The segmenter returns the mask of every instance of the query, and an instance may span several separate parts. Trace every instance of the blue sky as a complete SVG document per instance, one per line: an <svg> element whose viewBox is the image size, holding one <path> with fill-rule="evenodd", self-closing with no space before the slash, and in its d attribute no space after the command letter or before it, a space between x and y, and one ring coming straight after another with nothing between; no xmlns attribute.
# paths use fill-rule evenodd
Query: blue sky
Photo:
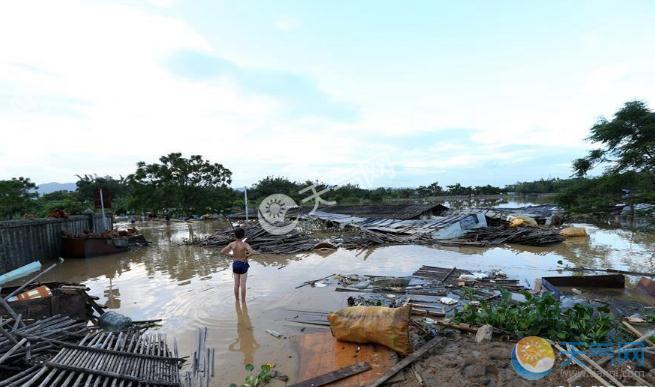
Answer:
<svg viewBox="0 0 655 387"><path fill-rule="evenodd" d="M570 175L570 162L592 147L583 140L599 115L609 116L628 100L637 98L655 104L655 49L655 3L648 1L578 1L574 2L456 1L253 1L247 2L154 0L113 2L4 2L0 6L0 179L25 175L40 183L75 181L75 174L125 175L133 171L137 161L153 162L164 152L200 154L233 170L235 186L249 185L267 175L374 186L414 186L433 182L502 185L517 181Z"/></svg>

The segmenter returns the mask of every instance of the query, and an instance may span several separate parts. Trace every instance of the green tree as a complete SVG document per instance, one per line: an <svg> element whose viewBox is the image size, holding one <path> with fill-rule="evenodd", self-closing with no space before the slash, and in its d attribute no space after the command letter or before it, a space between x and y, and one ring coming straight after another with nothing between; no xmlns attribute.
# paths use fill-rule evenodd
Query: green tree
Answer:
<svg viewBox="0 0 655 387"><path fill-rule="evenodd" d="M128 211L128 198L131 192L131 188L126 178L121 176L117 179L110 176L100 177L94 174L90 175L85 174L83 175L77 175L78 179L76 183L78 199L88 207L93 208L95 204L96 190L101 187L105 193L109 193L112 198L112 210L116 213L124 213Z"/></svg>
<svg viewBox="0 0 655 387"><path fill-rule="evenodd" d="M448 190L448 193L452 195L470 195L473 191L471 187L462 186L460 183L455 183L457 184L447 186Z"/></svg>
<svg viewBox="0 0 655 387"><path fill-rule="evenodd" d="M417 194L421 197L425 197L436 196L443 194L443 188L437 183L439 182L435 182L427 186L419 186L416 190Z"/></svg>
<svg viewBox="0 0 655 387"><path fill-rule="evenodd" d="M48 193L41 196L37 199L35 204L37 216L43 218L48 216L54 210L59 209L64 211L68 214L74 215L83 213L88 208L92 208L92 204L90 207L87 203L80 201L79 196L77 192L61 191L56 191L54 192Z"/></svg>
<svg viewBox="0 0 655 387"><path fill-rule="evenodd" d="M9 180L0 180L0 218L5 219L10 219L21 216L34 208L34 200L38 195L35 190L37 186L27 178L20 177Z"/></svg>
<svg viewBox="0 0 655 387"><path fill-rule="evenodd" d="M143 162L137 163L137 169L135 173L128 176L127 180L132 191L131 198L131 204L133 208L158 212L165 209L187 215L221 210L232 206L233 193L229 186L231 182L231 171L220 164L207 161L199 155L193 155L188 158L183 157L181 153L172 153L159 158L160 163L147 164Z"/></svg>
<svg viewBox="0 0 655 387"><path fill-rule="evenodd" d="M294 199L295 203L300 203L300 201L304 196L298 192L305 187L313 183L309 182L305 185L299 183L291 180L285 177L268 176L255 183L248 191L249 200L261 201L266 197L273 194L284 194Z"/></svg>
<svg viewBox="0 0 655 387"><path fill-rule="evenodd" d="M586 157L575 160L573 166L575 174L580 177L585 175L595 166L602 163L609 165L608 172L613 173L620 173L628 171L642 172L641 171L655 172L655 113L650 110L643 101L629 101L616 113L611 121L604 118L600 119L591 129L591 133L587 140L599 144L600 148L590 151Z"/></svg>
<svg viewBox="0 0 655 387"><path fill-rule="evenodd" d="M477 186L472 189L474 194L477 195L497 195L503 193L504 190L499 187L491 186L492 185L487 185L485 186Z"/></svg>

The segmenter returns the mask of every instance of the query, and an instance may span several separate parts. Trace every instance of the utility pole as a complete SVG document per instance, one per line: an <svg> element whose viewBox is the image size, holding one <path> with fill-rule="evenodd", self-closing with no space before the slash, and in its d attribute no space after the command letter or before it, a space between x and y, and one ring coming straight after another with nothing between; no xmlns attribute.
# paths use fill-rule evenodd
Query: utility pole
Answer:
<svg viewBox="0 0 655 387"><path fill-rule="evenodd" d="M246 222L247 222L249 218L248 213L248 200L247 191L247 187L244 186L244 193L245 211L245 216Z"/></svg>
<svg viewBox="0 0 655 387"><path fill-rule="evenodd" d="M105 215L104 200L102 187L101 189L100 187L99 192L102 218L104 229L103 231L107 231L108 230L107 225L107 223Z"/></svg>

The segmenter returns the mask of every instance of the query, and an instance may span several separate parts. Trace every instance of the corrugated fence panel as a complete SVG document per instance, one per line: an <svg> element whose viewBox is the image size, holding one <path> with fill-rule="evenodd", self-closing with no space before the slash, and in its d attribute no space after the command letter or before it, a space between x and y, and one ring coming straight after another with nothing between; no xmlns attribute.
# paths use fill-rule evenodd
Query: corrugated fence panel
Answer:
<svg viewBox="0 0 655 387"><path fill-rule="evenodd" d="M67 219L59 219L55 218L5 221L0 221L0 275L36 260L57 258L60 254L61 243L60 236L62 231L66 231L72 234L79 234L86 230L98 232L105 231L101 214L81 215L72 216ZM111 216L107 216L107 230L111 230L113 225Z"/></svg>

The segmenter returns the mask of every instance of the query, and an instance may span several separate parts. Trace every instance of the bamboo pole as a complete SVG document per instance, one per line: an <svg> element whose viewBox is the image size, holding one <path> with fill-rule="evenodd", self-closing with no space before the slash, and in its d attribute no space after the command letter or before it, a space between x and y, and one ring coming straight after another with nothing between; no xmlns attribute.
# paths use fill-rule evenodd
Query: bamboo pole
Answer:
<svg viewBox="0 0 655 387"><path fill-rule="evenodd" d="M556 343L553 344L559 352L566 356L579 366L590 375L605 386L610 386L610 383L605 380L587 366L579 360L574 356L573 356Z"/></svg>

